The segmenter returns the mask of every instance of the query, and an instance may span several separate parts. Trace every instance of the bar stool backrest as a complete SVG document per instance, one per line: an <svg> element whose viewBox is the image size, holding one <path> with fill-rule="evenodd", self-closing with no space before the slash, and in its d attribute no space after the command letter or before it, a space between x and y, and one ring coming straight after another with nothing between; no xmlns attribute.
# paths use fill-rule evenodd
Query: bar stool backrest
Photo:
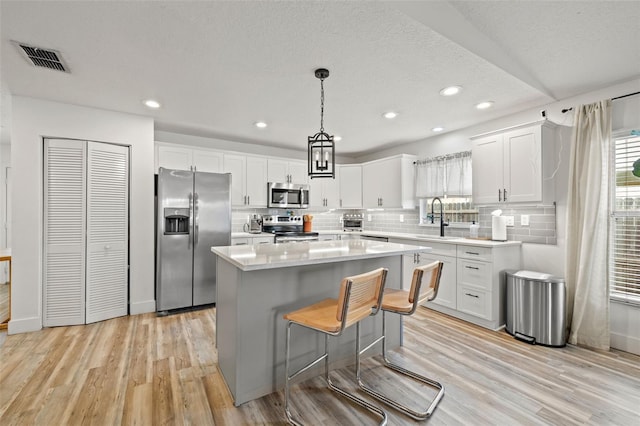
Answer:
<svg viewBox="0 0 640 426"><path fill-rule="evenodd" d="M380 307L388 270L387 268L380 268L373 271L354 276L343 278L340 288L340 294L338 300L336 319L342 323L342 330L370 315L377 313Z"/></svg>
<svg viewBox="0 0 640 426"><path fill-rule="evenodd" d="M414 269L413 277L409 294L409 303L414 304L413 311L415 311L416 306L425 302L430 301L436 298L439 286L443 262L439 261L434 261L434 262L418 267ZM428 280L428 285L424 285L426 280Z"/></svg>

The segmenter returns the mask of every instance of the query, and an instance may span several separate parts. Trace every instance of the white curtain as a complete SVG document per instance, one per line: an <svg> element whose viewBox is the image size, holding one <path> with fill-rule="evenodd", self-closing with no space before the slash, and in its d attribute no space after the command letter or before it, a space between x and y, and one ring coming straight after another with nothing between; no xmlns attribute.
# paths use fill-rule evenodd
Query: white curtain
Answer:
<svg viewBox="0 0 640 426"><path fill-rule="evenodd" d="M609 186L609 163L611 135L611 100L607 100L575 108L573 133L569 169L569 181L567 218L566 280L567 284L569 317L571 320L570 343L608 350L610 342L609 329L608 252L608 208Z"/></svg>
<svg viewBox="0 0 640 426"><path fill-rule="evenodd" d="M463 197L472 195L472 172L471 151L455 153L451 158L448 158L445 164L445 191L447 196L454 197L454 196Z"/></svg>
<svg viewBox="0 0 640 426"><path fill-rule="evenodd" d="M459 196L470 196L472 193L472 176L471 151L467 151L448 155L421 160L416 162L415 185L417 198L427 198L440 197L445 195L450 197Z"/></svg>
<svg viewBox="0 0 640 426"><path fill-rule="evenodd" d="M439 157L418 161L416 163L416 169L415 178L416 198L427 198L440 197L444 195L444 175L444 157Z"/></svg>

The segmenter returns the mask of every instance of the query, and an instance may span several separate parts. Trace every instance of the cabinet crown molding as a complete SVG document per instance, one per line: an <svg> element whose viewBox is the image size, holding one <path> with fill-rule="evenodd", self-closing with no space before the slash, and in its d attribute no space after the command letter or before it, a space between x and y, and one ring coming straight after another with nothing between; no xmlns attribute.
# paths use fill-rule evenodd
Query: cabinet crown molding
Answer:
<svg viewBox="0 0 640 426"><path fill-rule="evenodd" d="M471 136L469 140L474 140L480 138L496 134L527 127L536 126L545 126L550 128L554 128L558 126L557 124L549 120L539 120L537 121L529 122L503 128Z"/></svg>

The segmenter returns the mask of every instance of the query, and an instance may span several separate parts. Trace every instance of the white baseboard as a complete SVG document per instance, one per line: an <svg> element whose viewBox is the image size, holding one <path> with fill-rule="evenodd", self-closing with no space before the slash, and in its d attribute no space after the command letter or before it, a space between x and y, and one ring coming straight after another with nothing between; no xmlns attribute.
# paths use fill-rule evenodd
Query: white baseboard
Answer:
<svg viewBox="0 0 640 426"><path fill-rule="evenodd" d="M146 300L148 301L136 302L132 302L130 305L130 315L134 315L146 313L155 312L156 310L156 300Z"/></svg>
<svg viewBox="0 0 640 426"><path fill-rule="evenodd" d="M635 354L640 355L640 339L632 336L629 336L618 333L610 333L610 347L627 352Z"/></svg>
<svg viewBox="0 0 640 426"><path fill-rule="evenodd" d="M42 317L30 317L32 318L16 319L11 319L8 324L8 335L30 332L37 331L42 329Z"/></svg>

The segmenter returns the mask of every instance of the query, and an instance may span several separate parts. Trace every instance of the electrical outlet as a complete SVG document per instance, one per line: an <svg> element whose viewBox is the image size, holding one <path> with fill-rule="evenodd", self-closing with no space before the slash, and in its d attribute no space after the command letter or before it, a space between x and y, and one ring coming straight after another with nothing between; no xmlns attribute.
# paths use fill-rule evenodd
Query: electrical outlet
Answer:
<svg viewBox="0 0 640 426"><path fill-rule="evenodd" d="M507 226L514 226L514 216L505 216L507 222Z"/></svg>
<svg viewBox="0 0 640 426"><path fill-rule="evenodd" d="M373 215L369 214L367 216L367 221L370 222L372 221L372 216Z"/></svg>
<svg viewBox="0 0 640 426"><path fill-rule="evenodd" d="M402 214L400 215L399 216L399 222L402 222L400 223L404 222L404 215Z"/></svg>
<svg viewBox="0 0 640 426"><path fill-rule="evenodd" d="M522 216L521 214L521 226L529 226L530 224L530 216L528 215L523 214Z"/></svg>

